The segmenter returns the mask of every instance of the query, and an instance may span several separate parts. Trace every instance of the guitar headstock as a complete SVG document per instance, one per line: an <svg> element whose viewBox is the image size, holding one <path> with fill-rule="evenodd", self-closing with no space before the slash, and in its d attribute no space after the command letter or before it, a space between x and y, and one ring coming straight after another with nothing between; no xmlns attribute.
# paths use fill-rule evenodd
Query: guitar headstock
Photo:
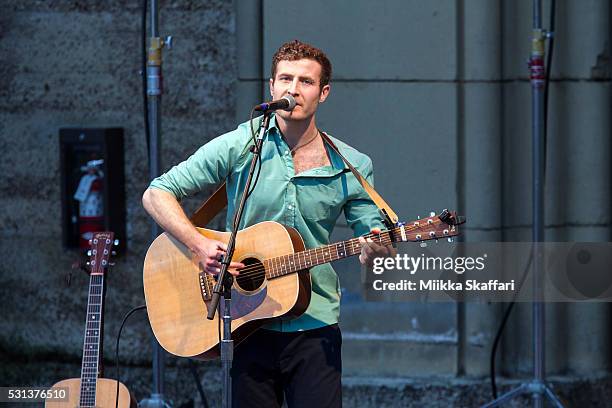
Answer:
<svg viewBox="0 0 612 408"><path fill-rule="evenodd" d="M115 254L111 247L118 244L114 239L114 233L110 231L106 231L104 232L94 232L92 237L89 241L91 249L88 252L89 258L90 274L104 274L106 269L111 263L109 262L110 256Z"/></svg>
<svg viewBox="0 0 612 408"><path fill-rule="evenodd" d="M455 211L451 212L445 209L438 216L433 212L430 213L429 217L421 219L421 218L409 223L406 223L399 227L399 231L402 237L402 241L410 241L417 242L441 239L448 239L452 242L452 237L459 235L459 230L458 225L465 223L465 218L457 215Z"/></svg>

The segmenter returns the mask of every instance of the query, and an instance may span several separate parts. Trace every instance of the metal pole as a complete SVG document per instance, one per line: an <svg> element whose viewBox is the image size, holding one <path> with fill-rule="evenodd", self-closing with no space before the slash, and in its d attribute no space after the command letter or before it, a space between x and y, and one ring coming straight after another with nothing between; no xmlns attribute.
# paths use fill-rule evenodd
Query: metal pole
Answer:
<svg viewBox="0 0 612 408"><path fill-rule="evenodd" d="M532 210L533 218L532 222L533 260L533 285L532 322L533 359L534 375L531 381L523 384L482 407L490 408L499 406L522 394L528 393L532 395L534 408L542 408L546 397L556 407L562 408L562 404L545 382L545 351L544 344L545 310L542 298L543 253L540 243L545 241L544 232L544 184L545 180L544 117L544 89L546 76L544 61L546 32L542 29L541 8L541 0L533 0L533 28L532 45L529 66L532 91Z"/></svg>
<svg viewBox="0 0 612 408"><path fill-rule="evenodd" d="M544 129L544 87L545 83L544 52L544 40L545 36L542 29L541 8L541 0L533 0L533 35L530 67L531 71L532 99L532 167L533 176L532 191L532 212L533 216L532 237L534 244L534 265L533 276L534 294L535 298L532 307L533 353L534 379L535 385L543 385L545 380L545 366L544 333L545 315L544 304L540 301L541 289L541 278L543 271L542 252L539 243L544 241L544 153L543 139ZM533 398L535 408L543 408L543 394L535 391Z"/></svg>
<svg viewBox="0 0 612 408"><path fill-rule="evenodd" d="M223 387L222 408L232 408L232 384L231 371L233 360L233 353L234 347L233 340L231 336L231 286L225 288L223 321L223 337L221 345L221 357L223 376Z"/></svg>
<svg viewBox="0 0 612 408"><path fill-rule="evenodd" d="M161 140L161 95L162 91L161 58L161 52L164 42L158 35L159 16L158 11L159 7L158 0L150 0L150 24L151 34L147 56L147 96L149 116L148 120L150 132L149 150L150 166L150 179L158 178L161 166L161 156L160 152ZM152 362L153 380L152 393L149 398L142 401L138 406L146 408L160 408L170 405L163 400L164 385L165 354L156 339L152 336L152 347L153 351ZM151 220L151 242L159 235L160 231L156 222Z"/></svg>

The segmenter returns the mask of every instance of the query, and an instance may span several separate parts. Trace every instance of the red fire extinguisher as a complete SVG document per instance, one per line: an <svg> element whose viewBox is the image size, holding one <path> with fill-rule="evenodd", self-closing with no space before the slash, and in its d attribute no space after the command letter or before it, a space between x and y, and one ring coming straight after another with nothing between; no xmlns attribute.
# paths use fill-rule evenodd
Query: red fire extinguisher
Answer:
<svg viewBox="0 0 612 408"><path fill-rule="evenodd" d="M93 232L105 231L103 198L102 194L103 186L103 179L104 175L101 169L104 160L92 160L80 168L84 173L80 181L76 192L74 198L79 201L79 215L78 219L79 229L79 248L86 250L90 248L89 240L93 237Z"/></svg>

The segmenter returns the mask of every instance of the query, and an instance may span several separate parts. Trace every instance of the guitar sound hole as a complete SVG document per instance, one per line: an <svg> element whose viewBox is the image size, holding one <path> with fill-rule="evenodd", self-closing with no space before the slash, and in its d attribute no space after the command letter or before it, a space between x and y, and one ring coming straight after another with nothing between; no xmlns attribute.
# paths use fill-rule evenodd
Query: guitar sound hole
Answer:
<svg viewBox="0 0 612 408"><path fill-rule="evenodd" d="M265 276L265 270L263 265L257 258L247 258L241 261L245 266L245 267L236 278L236 283L243 291L254 291L261 287L264 282Z"/></svg>

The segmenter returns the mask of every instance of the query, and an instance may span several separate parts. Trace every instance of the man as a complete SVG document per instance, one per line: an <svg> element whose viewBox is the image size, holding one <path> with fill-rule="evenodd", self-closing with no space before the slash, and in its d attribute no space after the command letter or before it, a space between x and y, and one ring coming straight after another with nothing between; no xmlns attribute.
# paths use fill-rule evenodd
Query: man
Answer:
<svg viewBox="0 0 612 408"><path fill-rule="evenodd" d="M349 225L357 236L379 231L382 225L376 207L353 175L346 171L341 158L326 146L316 125L315 117L318 106L326 100L330 92L331 64L323 51L296 40L282 45L273 57L271 78L269 84L272 100L291 94L297 103L293 111L279 111L272 117L262 150L262 165L260 179L246 204L239 230L264 220L272 220L296 228L303 238L307 249L327 244L336 220L343 211ZM341 336L338 327L340 288L337 275L329 264L311 268L312 289L310 305L303 315L293 320L278 320L257 331L236 347L232 369L233 403L239 407L281 407L284 395L290 407L341 407L341 365L340 356ZM192 156L152 182L143 197L143 204L148 213L168 232L181 241L197 255L208 273L217 274L220 270L220 259L226 250L225 243L205 238L198 233L181 208L179 200L208 186L227 181L228 209L227 228L231 227L236 204L245 183L250 162L248 147L251 137L248 123L243 123L235 130L214 139L202 147ZM343 155L371 182L372 178L372 163L368 157L340 141L333 139ZM359 259L361 263L372 264L374 256L389 256L391 249L360 238L362 249ZM244 265L233 261L229 267L236 276Z"/></svg>

